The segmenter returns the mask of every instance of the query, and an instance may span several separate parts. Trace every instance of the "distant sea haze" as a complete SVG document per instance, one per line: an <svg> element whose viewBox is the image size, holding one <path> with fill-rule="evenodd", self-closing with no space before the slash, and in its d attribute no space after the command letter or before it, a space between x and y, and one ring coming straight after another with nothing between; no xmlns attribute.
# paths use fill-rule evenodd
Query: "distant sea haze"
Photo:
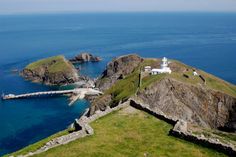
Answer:
<svg viewBox="0 0 236 157"><path fill-rule="evenodd" d="M39 59L55 55L62 54L70 58L82 51L88 51L103 58L103 62L79 65L83 73L92 77L98 77L105 67L108 62L114 57L129 53L136 53L144 57L165 57L179 60L185 63L215 75L236 85L236 66L235 62L236 56L236 14L232 13L147 13L111 13L107 14L103 13L95 14L89 14L69 14L47 15L0 15L0 92L19 94L32 91L38 91L51 90L53 87L48 87L38 84L31 83L24 80L16 74L10 71L14 69L21 69L29 63ZM76 105L69 107L67 97L54 97L48 99L44 98L30 99L24 100L0 101L0 155L15 151L61 130L66 128L76 118L80 116L89 105L87 101L79 101Z"/></svg>

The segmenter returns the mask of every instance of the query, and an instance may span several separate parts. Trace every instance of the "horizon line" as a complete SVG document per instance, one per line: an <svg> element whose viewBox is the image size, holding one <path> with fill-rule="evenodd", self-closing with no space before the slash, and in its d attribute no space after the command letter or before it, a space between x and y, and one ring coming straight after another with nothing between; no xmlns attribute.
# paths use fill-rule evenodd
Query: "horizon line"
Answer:
<svg viewBox="0 0 236 157"><path fill-rule="evenodd" d="M236 13L236 11L195 11L182 11L176 10L178 11L63 11L41 12L20 12L2 13L0 11L0 15L42 15L53 14L51 15L60 14L91 14L96 13L96 14L113 13L145 13L227 13Z"/></svg>

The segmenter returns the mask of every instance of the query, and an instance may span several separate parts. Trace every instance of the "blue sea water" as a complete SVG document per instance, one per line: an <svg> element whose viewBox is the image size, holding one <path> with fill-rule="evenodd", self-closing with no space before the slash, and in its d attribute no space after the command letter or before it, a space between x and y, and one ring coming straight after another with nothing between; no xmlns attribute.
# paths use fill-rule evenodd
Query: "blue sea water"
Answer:
<svg viewBox="0 0 236 157"><path fill-rule="evenodd" d="M21 69L29 63L38 59L60 54L70 58L82 51L88 51L103 58L103 61L99 63L89 63L81 65L82 73L96 78L103 70L110 59L117 56L129 53L136 53L144 57L165 57L176 59L188 64L204 70L230 82L236 85L236 14L232 13L98 13L87 13L85 14L16 15L0 15L0 92L11 93L21 93L35 91L53 90L54 88L28 82L24 80L16 74L11 72L12 69ZM50 98L42 98L22 100L0 101L0 155L15 151L61 130L66 128L76 118L80 116L89 105L87 101L79 101L74 105L69 107L67 97L54 97Z"/></svg>

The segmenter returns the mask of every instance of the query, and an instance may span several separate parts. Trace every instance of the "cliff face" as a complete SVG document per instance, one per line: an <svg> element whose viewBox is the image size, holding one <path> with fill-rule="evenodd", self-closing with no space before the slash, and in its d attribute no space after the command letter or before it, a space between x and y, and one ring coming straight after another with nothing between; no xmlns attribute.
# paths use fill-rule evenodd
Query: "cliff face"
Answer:
<svg viewBox="0 0 236 157"><path fill-rule="evenodd" d="M208 89L201 85L195 86L185 83L169 78L165 78L158 82L154 83L143 90L139 91L137 95L144 103L149 104L151 109L157 110L161 110L165 114L179 119L183 119L187 121L204 127L217 128L224 128L230 130L236 130L236 98L212 89Z"/></svg>
<svg viewBox="0 0 236 157"><path fill-rule="evenodd" d="M49 85L61 85L73 83L77 81L78 81L78 75L76 70L72 64L67 61L64 57L65 56L56 56L54 57L53 57L37 61L37 62L32 63L25 67L21 73L21 77L22 76L26 79L34 82L38 82Z"/></svg>
<svg viewBox="0 0 236 157"><path fill-rule="evenodd" d="M129 55L123 56L115 59L109 63L108 64L106 69L103 73L101 78L96 82L97 87L104 91L105 90L111 87L117 80L125 78L128 75L134 71L134 70L143 60L142 58L134 54Z"/></svg>

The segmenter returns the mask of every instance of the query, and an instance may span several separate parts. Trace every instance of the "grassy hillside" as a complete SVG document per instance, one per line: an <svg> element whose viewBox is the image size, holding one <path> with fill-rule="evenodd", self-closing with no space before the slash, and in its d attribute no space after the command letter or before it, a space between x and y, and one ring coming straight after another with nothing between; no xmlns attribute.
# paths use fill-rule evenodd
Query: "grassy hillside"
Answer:
<svg viewBox="0 0 236 157"><path fill-rule="evenodd" d="M131 96L135 94L139 88L139 79L140 69L141 69L145 66L154 63L155 61L151 59L146 59L129 75L123 79L122 80L118 80L112 87L105 92L105 94L111 94L114 96L113 101L115 103L116 103L122 100L123 101L127 99ZM142 80L142 87L140 88L144 88L149 85L153 82L161 79L162 77L163 79L163 75L159 76L161 75L153 77L151 76L147 78L147 77ZM104 79L106 79L105 77ZM152 79L153 78L155 79Z"/></svg>
<svg viewBox="0 0 236 157"><path fill-rule="evenodd" d="M60 55L58 56L56 56L40 60L32 63L27 66L26 69L34 70L42 66L48 65L48 70L51 74L52 73L64 71L71 70L72 66L70 63L65 60L64 56Z"/></svg>
<svg viewBox="0 0 236 157"><path fill-rule="evenodd" d="M111 94L114 96L113 100L114 104L122 100L128 99L128 98L136 93L136 91L141 90L145 88L155 82L159 81L164 78L166 77L175 79L185 83L188 83L194 85L198 85L200 84L210 89L217 90L224 93L228 94L234 97L236 97L236 86L229 83L223 80L205 72L200 70L197 70L198 74L203 76L206 80L206 84L197 76L193 76L193 71L192 71L194 68L174 60L171 60L171 64L175 67L179 67L175 71L170 74L148 75L143 74L142 83L140 88L138 87L139 83L139 77L140 69L144 69L142 68L147 65L151 65L153 67L157 67L156 63L161 61L159 60L149 59L145 59L132 73L123 79L122 80L118 80L110 89L105 92L105 94ZM189 76L189 78L184 77L183 74L185 74ZM188 69L188 71L181 71L184 69Z"/></svg>
<svg viewBox="0 0 236 157"><path fill-rule="evenodd" d="M136 71L131 74L125 78L116 82L110 89L105 92L105 94L111 94L115 97L113 99L113 103L117 103L118 102L121 100L123 100L127 99L131 96L137 91L139 79L139 73L137 69Z"/></svg>
<svg viewBox="0 0 236 157"><path fill-rule="evenodd" d="M219 91L225 93L234 97L236 97L236 86L225 81L217 77L205 72L201 70L196 70L199 75L203 76L203 77L206 81L206 83L205 83L197 76L193 76L193 69L196 69L194 68L177 61L173 60L171 60L172 67L179 67L175 69L174 69L172 73L170 74L163 74L152 76L147 76L143 78L143 87L141 88L144 88L152 83L153 83L160 80L165 77L172 78L180 81L185 83L189 83L193 85L198 85L200 84L206 87L207 88ZM150 66L155 66L155 62L152 61L154 60L146 60L146 65L148 61ZM188 75L189 78L184 77L183 74ZM184 71L183 69L187 70L189 71Z"/></svg>
<svg viewBox="0 0 236 157"><path fill-rule="evenodd" d="M208 149L174 137L168 135L168 131L173 127L169 124L143 112L130 107L117 111L97 120L91 124L95 131L95 135L87 137L72 142L66 145L60 146L38 155L37 156L41 157L46 157L63 156L67 157L86 156L100 156L109 157L114 156L118 157L125 156L145 156L145 154L149 156L153 156L190 157L215 157L226 156L223 154L219 153L214 150Z"/></svg>

